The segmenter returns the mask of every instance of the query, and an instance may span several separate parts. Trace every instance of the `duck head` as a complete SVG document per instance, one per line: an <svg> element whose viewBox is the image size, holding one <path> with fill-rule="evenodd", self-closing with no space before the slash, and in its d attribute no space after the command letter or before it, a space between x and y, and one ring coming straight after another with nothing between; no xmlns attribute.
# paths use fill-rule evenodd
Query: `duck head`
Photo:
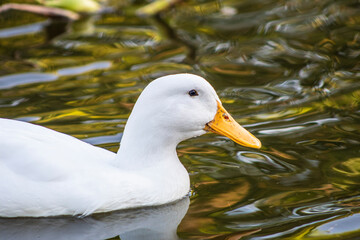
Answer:
<svg viewBox="0 0 360 240"><path fill-rule="evenodd" d="M247 147L256 148L261 148L261 142L249 132L239 125L223 107L220 100L213 87L203 78L199 76L191 74L175 74L161 77L151 82L143 91L137 101L129 118L125 128L121 146L128 143L129 145L141 142L161 146L165 146L168 144L177 144L183 140L202 135L208 132L216 133L227 137L239 144Z"/></svg>

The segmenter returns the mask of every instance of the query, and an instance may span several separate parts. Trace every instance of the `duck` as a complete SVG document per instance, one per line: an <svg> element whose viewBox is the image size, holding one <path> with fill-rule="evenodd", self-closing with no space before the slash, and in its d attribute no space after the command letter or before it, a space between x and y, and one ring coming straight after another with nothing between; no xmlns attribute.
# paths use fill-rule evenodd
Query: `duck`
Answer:
<svg viewBox="0 0 360 240"><path fill-rule="evenodd" d="M181 73L157 78L147 85L138 98L125 126L119 149L116 153L90 144L68 135L32 123L0 118L0 217L8 218L21 217L86 216L93 214L120 210L162 205L174 202L187 196L190 189L189 174L177 156L176 147L181 141L211 132L225 136L244 147L261 148L261 141L236 122L223 106L216 92L207 80L195 74Z"/></svg>

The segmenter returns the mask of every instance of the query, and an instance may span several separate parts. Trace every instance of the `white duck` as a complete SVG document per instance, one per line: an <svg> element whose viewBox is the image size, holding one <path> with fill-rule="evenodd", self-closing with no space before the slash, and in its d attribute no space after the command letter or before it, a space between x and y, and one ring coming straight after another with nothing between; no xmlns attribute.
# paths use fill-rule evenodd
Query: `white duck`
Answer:
<svg viewBox="0 0 360 240"><path fill-rule="evenodd" d="M0 217L33 217L63 215L88 215L93 213L106 212L115 210L165 204L180 199L188 194L190 185L188 173L177 157L176 145L183 140L198 136L210 131L226 136L242 145L259 149L261 145L259 140L239 125L224 109L213 87L203 78L190 74L177 74L159 78L150 83L141 94L136 103L125 128L120 147L117 154L101 148L93 146L70 136L33 124L7 119L0 119Z"/></svg>

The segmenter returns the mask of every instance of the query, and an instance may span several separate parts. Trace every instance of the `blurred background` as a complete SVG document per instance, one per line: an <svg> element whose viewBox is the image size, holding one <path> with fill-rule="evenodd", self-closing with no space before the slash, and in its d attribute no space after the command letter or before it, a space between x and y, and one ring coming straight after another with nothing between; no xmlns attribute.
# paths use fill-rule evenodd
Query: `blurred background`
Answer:
<svg viewBox="0 0 360 240"><path fill-rule="evenodd" d="M167 74L187 72L203 76L215 87L225 107L234 118L262 141L263 147L259 150L244 148L223 137L210 134L181 143L178 149L181 160L191 175L192 188L190 208L176 231L179 239L354 239L360 235L360 0L173 0L145 1L141 0L75 1L70 0L12 1L3 0L0 9L0 116L35 123L76 137L90 143L116 152L125 123L140 92L151 80ZM30 5L55 7L69 11L51 14L47 8L33 9ZM28 4L20 6L15 3Z"/></svg>

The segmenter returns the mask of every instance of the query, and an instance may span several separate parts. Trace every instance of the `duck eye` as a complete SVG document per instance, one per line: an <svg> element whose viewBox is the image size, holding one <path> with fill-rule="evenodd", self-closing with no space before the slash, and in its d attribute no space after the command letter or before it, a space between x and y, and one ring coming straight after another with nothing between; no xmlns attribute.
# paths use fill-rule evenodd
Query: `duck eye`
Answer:
<svg viewBox="0 0 360 240"><path fill-rule="evenodd" d="M193 89L188 92L189 96L193 97L194 96L198 96L199 95L198 92L194 89Z"/></svg>

